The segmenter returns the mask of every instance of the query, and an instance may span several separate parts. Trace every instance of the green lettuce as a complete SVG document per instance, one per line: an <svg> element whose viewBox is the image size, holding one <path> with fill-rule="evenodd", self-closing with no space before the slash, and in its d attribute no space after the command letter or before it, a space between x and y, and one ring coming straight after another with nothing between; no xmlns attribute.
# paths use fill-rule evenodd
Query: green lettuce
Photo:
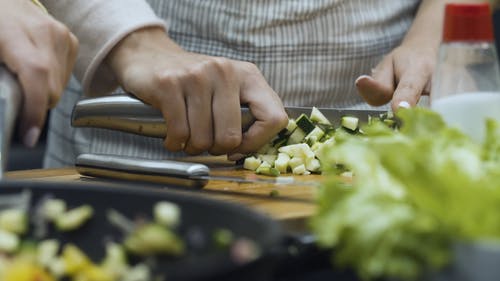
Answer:
<svg viewBox="0 0 500 281"><path fill-rule="evenodd" d="M336 137L336 144L327 149L322 164L329 176L318 196L318 212L311 220L311 226L320 246L333 248L333 259L338 265L353 267L363 279L374 279L382 277L395 277L407 280L417 279L423 272L443 267L450 260L450 246L457 241L468 241L500 238L500 144L500 125L491 119L486 122L486 137L483 144L477 143L457 129L448 127L438 114L423 108L399 110L397 117L403 122L399 130L390 129L381 122L374 122L362 128L363 137L340 133ZM348 167L355 175L351 183L347 183L336 176L337 167Z"/></svg>

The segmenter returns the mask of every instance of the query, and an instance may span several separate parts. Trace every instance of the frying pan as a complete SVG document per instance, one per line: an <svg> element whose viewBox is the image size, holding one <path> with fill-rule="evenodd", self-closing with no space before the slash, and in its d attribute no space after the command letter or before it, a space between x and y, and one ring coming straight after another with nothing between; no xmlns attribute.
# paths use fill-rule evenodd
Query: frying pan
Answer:
<svg viewBox="0 0 500 281"><path fill-rule="evenodd" d="M120 185L114 186L109 184L14 181L1 181L0 186L0 195L20 193L27 190L31 191L31 205L48 196L65 200L69 207L90 204L94 209L94 217L78 230L70 233L61 233L49 228L48 237L58 239L61 243L72 242L78 246L95 261L100 261L104 255L104 241L112 240L120 242L122 237L120 231L107 220L106 213L111 207L131 219L140 216L151 217L153 204L165 200L178 204L181 209L181 221L178 230L187 245L186 254L176 258L158 257L156 261L155 272L166 276L166 280L269 280L276 259L276 255L283 240L283 231L276 222L265 216L238 205L195 196L191 196L174 191L143 186ZM245 263L240 263L232 257L230 248L215 247L210 241L212 232L222 228L228 229L237 237L244 237L254 241L261 252L257 258ZM190 242L193 233L197 233L198 243ZM33 226L27 238L33 237ZM205 247L200 241L206 240Z"/></svg>

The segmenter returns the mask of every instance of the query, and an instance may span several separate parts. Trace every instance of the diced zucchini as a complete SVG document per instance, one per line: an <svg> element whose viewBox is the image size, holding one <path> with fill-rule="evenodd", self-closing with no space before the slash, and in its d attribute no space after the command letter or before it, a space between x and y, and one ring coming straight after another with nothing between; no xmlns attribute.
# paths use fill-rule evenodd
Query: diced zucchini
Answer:
<svg viewBox="0 0 500 281"><path fill-rule="evenodd" d="M106 243L106 255L102 263L102 267L107 271L112 273L114 276L118 277L122 276L125 272L128 266L126 252L123 246L114 242ZM124 279L119 279L122 280Z"/></svg>
<svg viewBox="0 0 500 281"><path fill-rule="evenodd" d="M25 211L20 209L7 209L0 212L0 228L9 232L20 235L25 233L28 227L28 220L27 215Z"/></svg>
<svg viewBox="0 0 500 281"><path fill-rule="evenodd" d="M274 167L281 173L285 173L287 172L288 164L290 157L288 154L284 153L279 153L277 158L275 162L274 163Z"/></svg>
<svg viewBox="0 0 500 281"><path fill-rule="evenodd" d="M304 164L300 164L302 165L299 165L292 169L292 173L298 175L303 175L306 171L305 165Z"/></svg>
<svg viewBox="0 0 500 281"><path fill-rule="evenodd" d="M257 152L257 153L261 154L265 154L269 149L271 147L271 143L266 143L265 145L260 148Z"/></svg>
<svg viewBox="0 0 500 281"><path fill-rule="evenodd" d="M308 171L314 172L318 172L320 170L321 166L319 159L313 158L311 159L306 160L305 166Z"/></svg>
<svg viewBox="0 0 500 281"><path fill-rule="evenodd" d="M313 107L311 112L310 119L312 121L321 124L326 124L331 125L331 123L323 114L318 108L314 107Z"/></svg>
<svg viewBox="0 0 500 281"><path fill-rule="evenodd" d="M20 244L20 240L18 236L16 234L3 230L0 229L0 252L9 253L11 253L17 250Z"/></svg>
<svg viewBox="0 0 500 281"><path fill-rule="evenodd" d="M250 170L254 171L261 165L262 161L253 156L251 156L246 158L245 158L243 166L244 169Z"/></svg>
<svg viewBox="0 0 500 281"><path fill-rule="evenodd" d="M304 114L301 114L296 120L297 128L300 128L306 135L312 131L313 129L314 131L315 126L311 120Z"/></svg>
<svg viewBox="0 0 500 281"><path fill-rule="evenodd" d="M278 148L273 146L272 147L271 146L265 154L270 155L277 155L278 153Z"/></svg>
<svg viewBox="0 0 500 281"><path fill-rule="evenodd" d="M223 249L227 248L233 243L234 239L234 235L232 231L228 229L222 228L218 229L216 229L213 233L213 239L215 246L221 249Z"/></svg>
<svg viewBox="0 0 500 281"><path fill-rule="evenodd" d="M261 161L266 162L272 165L273 164L277 157L277 155L275 154L259 154L258 157Z"/></svg>
<svg viewBox="0 0 500 281"><path fill-rule="evenodd" d="M358 128L359 120L358 118L349 116L343 116L341 120L341 126L350 130L354 131Z"/></svg>
<svg viewBox="0 0 500 281"><path fill-rule="evenodd" d="M59 250L60 244L58 240L54 239L48 239L50 240L45 240L40 242L37 247L37 262L44 266L48 267L57 257L57 254Z"/></svg>
<svg viewBox="0 0 500 281"><path fill-rule="evenodd" d="M48 271L54 276L60 279L67 273L66 266L63 258L61 257L56 257L55 259L51 260L51 261L47 266Z"/></svg>
<svg viewBox="0 0 500 281"><path fill-rule="evenodd" d="M154 218L156 222L162 225L169 227L174 227L178 225L180 221L180 216L181 212L178 205L171 202L164 201L160 201L155 204L153 210Z"/></svg>
<svg viewBox="0 0 500 281"><path fill-rule="evenodd" d="M262 161L260 165L257 169L262 168L260 169L265 168L270 168L272 167L271 163L267 163L269 162Z"/></svg>
<svg viewBox="0 0 500 281"><path fill-rule="evenodd" d="M274 189L270 191L269 196L272 197L278 197L279 195L279 191L275 189Z"/></svg>
<svg viewBox="0 0 500 281"><path fill-rule="evenodd" d="M263 168L262 164L258 169L257 167L256 173L259 174L276 177L280 175L280 171L278 169L268 166L264 166ZM262 163L266 163L268 162L264 162Z"/></svg>
<svg viewBox="0 0 500 281"><path fill-rule="evenodd" d="M151 280L155 280L152 275L154 274L151 271L149 266L143 263L140 263L136 265L127 270L126 275L121 281L138 281Z"/></svg>
<svg viewBox="0 0 500 281"><path fill-rule="evenodd" d="M324 133L324 131L320 128L317 126L305 137L306 143L310 146L311 146L317 141L323 137Z"/></svg>
<svg viewBox="0 0 500 281"><path fill-rule="evenodd" d="M278 148L284 145L288 142L289 136L290 135L288 135L274 141L273 142L273 148ZM269 153L270 148L267 153L269 154Z"/></svg>
<svg viewBox="0 0 500 281"><path fill-rule="evenodd" d="M297 127L297 125L294 119L289 119L288 122L288 126L287 124L286 130L289 132L293 132Z"/></svg>
<svg viewBox="0 0 500 281"><path fill-rule="evenodd" d="M42 208L44 217L52 221L56 219L59 215L63 214L66 210L66 203L64 200L58 199L47 199L44 203Z"/></svg>
<svg viewBox="0 0 500 281"><path fill-rule="evenodd" d="M136 255L143 256L147 256L157 254L164 254L177 256L184 253L185 247L183 242L176 234L165 227L158 224L146 224L135 230L131 235L127 237L124 243L125 248L130 252Z"/></svg>
<svg viewBox="0 0 500 281"><path fill-rule="evenodd" d="M298 166L303 165L304 165L304 159L300 157L294 157L289 160L288 165L291 167L292 171Z"/></svg>
<svg viewBox="0 0 500 281"><path fill-rule="evenodd" d="M85 222L91 218L93 214L93 210L92 206L88 205L83 205L73 209L63 214L58 216L54 222L58 230L63 231L71 231L77 229L82 226Z"/></svg>
<svg viewBox="0 0 500 281"><path fill-rule="evenodd" d="M307 134L302 129L298 127L293 132L289 137L286 144L289 145L301 143L304 139Z"/></svg>
<svg viewBox="0 0 500 281"><path fill-rule="evenodd" d="M300 157L305 159L314 158L314 153L308 145L304 143L298 143L300 144L296 144L284 146L277 150L280 152L288 154L291 157Z"/></svg>

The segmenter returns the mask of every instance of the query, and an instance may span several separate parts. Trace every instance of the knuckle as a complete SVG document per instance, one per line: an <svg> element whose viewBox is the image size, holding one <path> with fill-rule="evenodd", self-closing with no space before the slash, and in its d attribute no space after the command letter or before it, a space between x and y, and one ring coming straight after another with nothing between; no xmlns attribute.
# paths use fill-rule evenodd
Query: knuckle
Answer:
<svg viewBox="0 0 500 281"><path fill-rule="evenodd" d="M180 84L179 83L179 79L169 71L157 71L153 73L153 78L152 76L153 83L161 87L169 88L171 87L175 87Z"/></svg>
<svg viewBox="0 0 500 281"><path fill-rule="evenodd" d="M403 81L398 84L398 87L397 87L399 91L411 92L417 90L417 86L412 82L408 81Z"/></svg>
<svg viewBox="0 0 500 281"><path fill-rule="evenodd" d="M256 64L248 62L241 62L241 65L244 70L249 73L260 73L260 71Z"/></svg>
<svg viewBox="0 0 500 281"><path fill-rule="evenodd" d="M231 130L227 129L221 136L216 139L217 146L228 150L231 150L239 146L242 140L242 135L241 131L237 130Z"/></svg>
<svg viewBox="0 0 500 281"><path fill-rule="evenodd" d="M218 73L222 74L231 73L232 73L233 69L233 63L230 59L219 57L214 57L208 61L208 64L210 68L211 68Z"/></svg>
<svg viewBox="0 0 500 281"><path fill-rule="evenodd" d="M189 150L195 154L202 153L200 152L206 151L212 146L213 142L211 139L207 138L197 138L189 140L191 141L189 145L191 149L192 150Z"/></svg>
<svg viewBox="0 0 500 281"><path fill-rule="evenodd" d="M45 78L43 79L48 79L49 74L51 69L51 66L52 62L45 56L41 56L34 60L28 60L26 64L26 67L36 75Z"/></svg>

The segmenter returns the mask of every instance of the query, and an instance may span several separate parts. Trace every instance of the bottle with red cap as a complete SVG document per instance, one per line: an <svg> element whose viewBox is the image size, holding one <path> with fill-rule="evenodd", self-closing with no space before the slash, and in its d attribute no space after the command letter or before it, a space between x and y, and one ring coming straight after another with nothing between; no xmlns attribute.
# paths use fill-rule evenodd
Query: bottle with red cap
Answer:
<svg viewBox="0 0 500 281"><path fill-rule="evenodd" d="M449 125L458 127L477 141L483 140L485 132L485 118L500 120L500 73L498 60L494 42L492 18L489 3L475 4L451 3L446 5L442 43L439 50L438 58L432 82L431 97L431 108L440 113Z"/></svg>

